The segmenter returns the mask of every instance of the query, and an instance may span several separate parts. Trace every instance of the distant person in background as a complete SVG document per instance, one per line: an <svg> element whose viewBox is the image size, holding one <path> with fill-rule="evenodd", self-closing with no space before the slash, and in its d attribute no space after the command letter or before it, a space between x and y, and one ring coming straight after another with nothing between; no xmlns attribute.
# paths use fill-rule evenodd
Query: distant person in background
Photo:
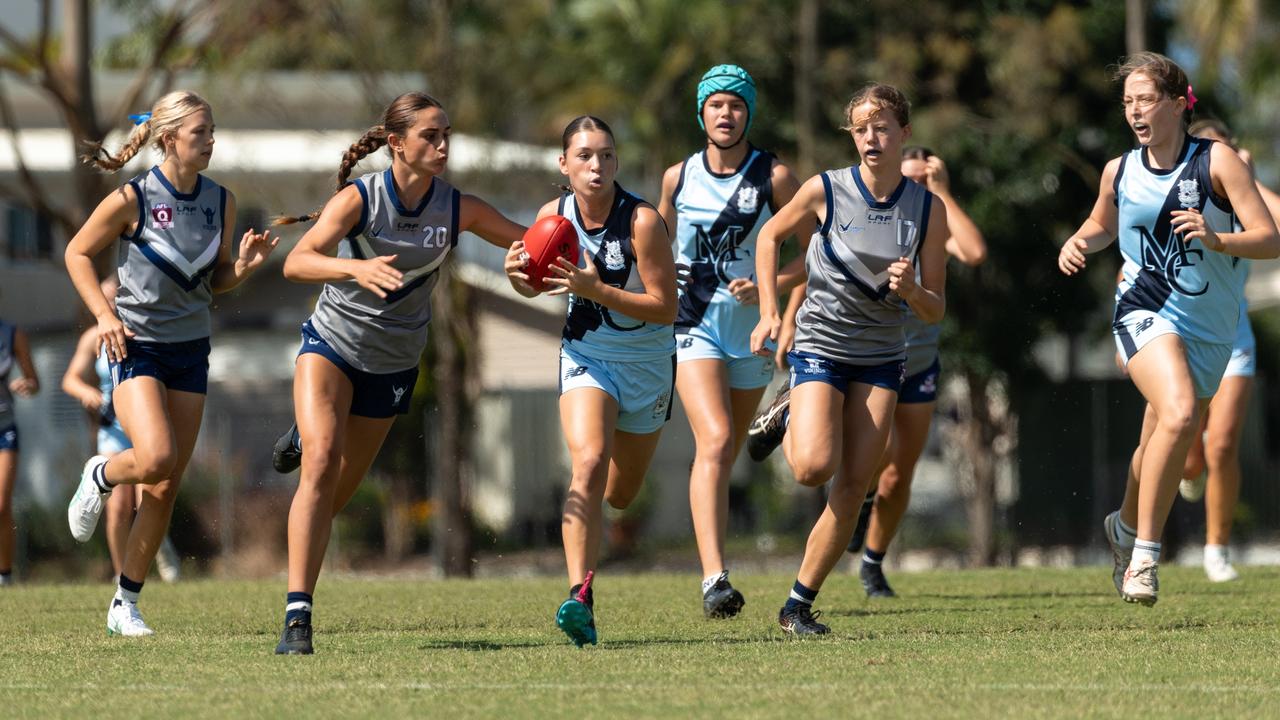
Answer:
<svg viewBox="0 0 1280 720"><path fill-rule="evenodd" d="M1104 518L1104 531L1113 552L1113 585L1124 600L1152 606L1157 600L1161 540L1187 455L1207 401L1214 395L1230 360L1242 299L1239 258L1271 258L1280 254L1280 237L1245 163L1226 145L1193 138L1186 133L1195 98L1185 73L1172 59L1145 51L1128 57L1115 75L1123 84L1122 113L1140 146L1109 162L1102 173L1099 193L1088 219L1061 247L1057 267L1070 277L1086 266L1086 255L1104 249L1119 237L1123 279L1117 289L1113 333L1129 375L1147 402L1141 434L1122 507Z"/></svg>
<svg viewBox="0 0 1280 720"><path fill-rule="evenodd" d="M1211 400L1202 424L1205 432L1195 434L1184 468L1180 491L1183 498L1190 502L1205 500L1206 530L1203 565L1209 580L1216 582L1228 582L1240 577L1229 559L1228 545L1242 477L1239 455L1241 436L1256 372L1255 340L1248 314L1247 301L1241 303L1237 333L1231 356L1218 389ZM1226 124L1216 120L1205 119L1193 122L1188 128L1191 135L1220 142L1232 148L1252 168L1249 152L1238 147ZM1255 184L1274 221L1280 225L1280 196L1255 180ZM1250 260L1242 260L1236 265L1243 287L1251 266Z"/></svg>
<svg viewBox="0 0 1280 720"><path fill-rule="evenodd" d="M62 380L62 390L78 401L94 419L96 454L109 458L132 447L116 414L112 402L113 384L106 353L98 350L98 331L95 325L82 334ZM105 534L115 577L122 573L125 549L137 506L141 503L141 486L136 486L136 492L111 492L105 507ZM177 581L180 571L179 557L167 534L154 560L161 579L167 582ZM113 306L119 282L113 273L100 283L104 296Z"/></svg>
<svg viewBox="0 0 1280 720"><path fill-rule="evenodd" d="M12 570L15 542L15 527L12 502L17 476L19 441L12 396L31 397L39 391L40 383L32 359L27 334L0 318L0 587L13 584ZM15 362L21 372L21 377L9 379Z"/></svg>
<svg viewBox="0 0 1280 720"><path fill-rule="evenodd" d="M940 325L922 322L908 307L906 331L906 377L899 393L884 466L862 507L857 528L848 547L849 552L856 553L865 545L858 574L867 597L894 597L895 593L884 576L882 562L909 504L914 470L927 441L935 409L941 370L939 347ZM902 174L929 190L946 206L950 234L945 245L948 254L972 268L986 261L987 249L982 233L951 193L949 176L945 163L929 149L910 145L903 151Z"/></svg>
<svg viewBox="0 0 1280 720"><path fill-rule="evenodd" d="M658 210L673 233L678 262L690 266L691 280L680 292L676 328L678 370L675 383L695 438L695 455L690 475L689 494L693 525L701 562L703 611L707 618L729 618L738 614L746 600L731 584L723 551L729 512L729 475L746 435L746 429L774 372L770 359L752 354L749 337L759 318L754 262L756 230L766 217L790 201L799 186L791 170L770 153L753 146L746 138L755 116L756 86L749 72L735 65L718 65L704 73L697 87L698 123L705 133L705 148L665 171Z"/></svg>

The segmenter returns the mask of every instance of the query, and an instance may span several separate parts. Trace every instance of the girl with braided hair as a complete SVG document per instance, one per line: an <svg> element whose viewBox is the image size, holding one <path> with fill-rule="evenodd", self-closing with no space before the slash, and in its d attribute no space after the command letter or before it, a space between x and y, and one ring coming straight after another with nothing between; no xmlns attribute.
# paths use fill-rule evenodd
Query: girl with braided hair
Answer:
<svg viewBox="0 0 1280 720"><path fill-rule="evenodd" d="M335 193L320 212L276 222L316 221L285 259L284 276L296 282L325 283L312 315L302 326L302 344L296 360L294 395L296 425L279 440L274 464L283 472L301 464L301 477L288 515L288 589L284 630L276 654L309 654L313 651L311 625L312 598L335 515L351 498L379 450L397 414L407 413L431 319L430 293L461 231L471 231L496 246L508 248L525 230L479 198L462 194L439 177L446 169L452 129L441 103L423 92L402 93L385 109L381 123L369 129L342 157ZM358 161L385 145L393 161L388 169L347 180Z"/></svg>
<svg viewBox="0 0 1280 720"><path fill-rule="evenodd" d="M105 171L119 170L149 142L163 154L163 161L106 196L68 245L64 259L71 280L97 322L98 343L108 357L114 386L113 407L133 447L107 458L98 454L88 460L67 514L73 537L84 543L93 533L107 498L117 484L145 486L128 538L116 592L107 612L107 632L128 637L153 635L136 607L144 579L167 532L178 486L198 435L206 395L212 294L232 290L262 265L278 241L251 229L241 237L238 259L231 255L236 205L232 193L201 174L209 165L214 145L214 125L210 105L196 94L179 90L161 97L149 113L133 117L137 124L123 148L114 156L98 145L85 160ZM119 238L119 287L113 308L98 281L92 259Z"/></svg>

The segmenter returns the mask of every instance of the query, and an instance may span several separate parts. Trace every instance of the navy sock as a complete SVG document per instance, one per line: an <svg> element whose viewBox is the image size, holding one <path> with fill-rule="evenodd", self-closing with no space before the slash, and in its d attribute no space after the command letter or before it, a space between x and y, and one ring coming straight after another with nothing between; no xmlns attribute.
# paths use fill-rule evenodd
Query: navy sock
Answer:
<svg viewBox="0 0 1280 720"><path fill-rule="evenodd" d="M864 549L864 551L862 560L863 564L875 565L880 566L885 556L885 552L877 552L868 547Z"/></svg>
<svg viewBox="0 0 1280 720"><path fill-rule="evenodd" d="M804 585L798 580L796 580L784 607L789 610L800 606L809 607L813 604L819 591L811 589Z"/></svg>
<svg viewBox="0 0 1280 720"><path fill-rule="evenodd" d="M585 603L589 608L593 609L594 605L594 588L592 587L587 588ZM570 597L576 599L582 586L581 584L571 586L570 591Z"/></svg>
<svg viewBox="0 0 1280 720"><path fill-rule="evenodd" d="M121 573L118 580L118 587L115 599L112 605L119 604L124 601L137 603L143 587L144 582L132 580Z"/></svg>
<svg viewBox="0 0 1280 720"><path fill-rule="evenodd" d="M286 598L285 626L297 623L310 625L311 621L312 607L312 595L302 592L288 592Z"/></svg>

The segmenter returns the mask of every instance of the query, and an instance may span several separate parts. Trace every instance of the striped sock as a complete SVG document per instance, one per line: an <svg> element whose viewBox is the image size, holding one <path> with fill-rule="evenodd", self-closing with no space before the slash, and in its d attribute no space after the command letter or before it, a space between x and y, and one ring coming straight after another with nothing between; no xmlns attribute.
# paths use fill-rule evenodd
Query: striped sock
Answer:
<svg viewBox="0 0 1280 720"><path fill-rule="evenodd" d="M814 589L811 589L804 585L797 579L784 606L788 610L800 606L810 607L814 602L819 591Z"/></svg>
<svg viewBox="0 0 1280 720"><path fill-rule="evenodd" d="M1133 548L1137 539L1136 530L1125 524L1121 516L1117 513L1115 527L1115 532L1117 544L1126 548Z"/></svg>
<svg viewBox="0 0 1280 720"><path fill-rule="evenodd" d="M864 564L877 565L881 565L885 555L885 552L877 552L868 547L864 551L862 561Z"/></svg>
<svg viewBox="0 0 1280 720"><path fill-rule="evenodd" d="M309 625L311 621L312 607L312 595L304 592L288 592L286 598L286 608L285 623L286 627L295 624Z"/></svg>
<svg viewBox="0 0 1280 720"><path fill-rule="evenodd" d="M106 494L110 493L115 484L108 481L105 476L105 468L107 463L103 462L95 467L92 472L92 477L101 494Z"/></svg>
<svg viewBox="0 0 1280 720"><path fill-rule="evenodd" d="M143 581L135 581L120 573L118 581L118 587L114 604L125 602L137 603L139 599L144 583Z"/></svg>
<svg viewBox="0 0 1280 720"><path fill-rule="evenodd" d="M1159 542L1139 539L1135 541L1131 565L1144 561L1155 563L1159 561L1161 552L1161 543Z"/></svg>

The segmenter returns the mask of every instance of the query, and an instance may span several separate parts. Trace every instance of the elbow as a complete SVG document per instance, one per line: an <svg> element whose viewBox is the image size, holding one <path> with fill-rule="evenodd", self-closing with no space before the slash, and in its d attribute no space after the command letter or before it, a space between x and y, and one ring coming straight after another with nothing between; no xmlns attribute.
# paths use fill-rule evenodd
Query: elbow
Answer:
<svg viewBox="0 0 1280 720"><path fill-rule="evenodd" d="M285 259L283 264L282 271L283 276L288 280L294 282L302 282L303 280L300 273L299 264L294 257L294 253L290 253Z"/></svg>
<svg viewBox="0 0 1280 720"><path fill-rule="evenodd" d="M974 251L963 263L969 267L976 267L985 263L988 257L987 249L984 245Z"/></svg>

